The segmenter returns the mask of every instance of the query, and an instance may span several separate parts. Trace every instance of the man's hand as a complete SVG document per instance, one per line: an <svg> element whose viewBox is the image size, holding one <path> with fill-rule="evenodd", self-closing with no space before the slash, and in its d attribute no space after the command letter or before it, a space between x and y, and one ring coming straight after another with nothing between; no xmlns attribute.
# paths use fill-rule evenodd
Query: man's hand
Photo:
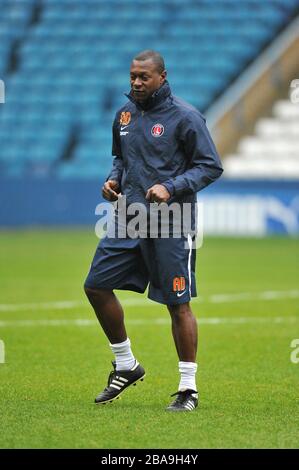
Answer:
<svg viewBox="0 0 299 470"><path fill-rule="evenodd" d="M170 195L166 187L160 184L155 184L155 185L148 189L147 193L146 194L146 199L150 201L151 202L156 202L160 203L168 201L170 199Z"/></svg>
<svg viewBox="0 0 299 470"><path fill-rule="evenodd" d="M102 194L105 199L109 201L116 201L120 192L119 184L117 181L113 180L107 180L102 188Z"/></svg>

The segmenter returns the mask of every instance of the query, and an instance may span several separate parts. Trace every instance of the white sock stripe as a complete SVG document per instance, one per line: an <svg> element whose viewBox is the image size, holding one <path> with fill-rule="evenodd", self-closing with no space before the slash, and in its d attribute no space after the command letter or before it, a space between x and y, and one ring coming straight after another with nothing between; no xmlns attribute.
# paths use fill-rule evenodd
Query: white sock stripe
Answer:
<svg viewBox="0 0 299 470"><path fill-rule="evenodd" d="M135 359L131 349L131 343L129 338L126 339L126 340L120 343L113 343L115 344L109 343L110 347L115 357L116 366L116 370L130 370L133 365L134 367L135 361Z"/></svg>
<svg viewBox="0 0 299 470"><path fill-rule="evenodd" d="M197 372L198 364L193 362L189 362L179 361L179 371L182 372L190 373L191 372Z"/></svg>
<svg viewBox="0 0 299 470"><path fill-rule="evenodd" d="M130 348L131 344L130 340L128 337L124 342L118 343L113 343L115 344L109 343L110 347L116 351L120 349L121 350L125 349L129 346Z"/></svg>
<svg viewBox="0 0 299 470"><path fill-rule="evenodd" d="M193 362L179 361L178 365L179 365L180 378L179 389L180 390L184 390L188 389L196 391L196 381L197 363Z"/></svg>
<svg viewBox="0 0 299 470"><path fill-rule="evenodd" d="M121 387L118 386L113 384L112 382L110 385L110 386L118 390L121 390Z"/></svg>

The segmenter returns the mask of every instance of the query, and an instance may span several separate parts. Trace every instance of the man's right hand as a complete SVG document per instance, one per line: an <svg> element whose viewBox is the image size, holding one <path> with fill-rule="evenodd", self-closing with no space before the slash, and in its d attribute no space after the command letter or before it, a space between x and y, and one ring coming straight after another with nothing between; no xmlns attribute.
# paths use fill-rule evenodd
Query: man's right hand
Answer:
<svg viewBox="0 0 299 470"><path fill-rule="evenodd" d="M102 194L105 199L109 201L116 201L120 192L119 184L117 181L113 180L107 180L102 188Z"/></svg>

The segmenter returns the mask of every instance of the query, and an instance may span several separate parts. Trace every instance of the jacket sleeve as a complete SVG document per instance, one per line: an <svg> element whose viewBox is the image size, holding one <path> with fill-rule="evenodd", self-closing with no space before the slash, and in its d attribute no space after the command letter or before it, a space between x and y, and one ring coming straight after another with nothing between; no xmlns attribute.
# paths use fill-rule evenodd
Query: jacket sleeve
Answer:
<svg viewBox="0 0 299 470"><path fill-rule="evenodd" d="M172 196L180 196L195 193L201 190L219 178L223 171L220 159L209 132L206 126L204 118L198 113L192 112L187 115L182 122L179 137L183 147L185 155L189 162L187 170L183 173L162 183L167 189Z"/></svg>
<svg viewBox="0 0 299 470"><path fill-rule="evenodd" d="M112 148L113 164L112 169L106 180L106 181L111 180L116 180L120 185L123 171L123 162L121 148L120 138L119 134L118 121L117 115L116 115L113 123L112 132Z"/></svg>

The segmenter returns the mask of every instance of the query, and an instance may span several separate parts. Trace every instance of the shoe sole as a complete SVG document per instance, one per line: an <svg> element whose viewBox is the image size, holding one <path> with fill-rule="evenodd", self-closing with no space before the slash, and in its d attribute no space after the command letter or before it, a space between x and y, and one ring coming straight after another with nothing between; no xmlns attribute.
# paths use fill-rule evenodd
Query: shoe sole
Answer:
<svg viewBox="0 0 299 470"><path fill-rule="evenodd" d="M174 409L166 408L165 411L172 412L190 412L195 411L197 407L193 408L192 410L186 409Z"/></svg>
<svg viewBox="0 0 299 470"><path fill-rule="evenodd" d="M111 403L116 400L120 398L120 395L124 392L131 386L136 386L136 385L139 381L143 381L146 376L146 374L143 375L143 376L138 379L134 382L129 385L116 396L114 398L107 400L99 402L95 402L96 405L104 405L108 403Z"/></svg>
<svg viewBox="0 0 299 470"><path fill-rule="evenodd" d="M187 408L175 408L167 407L166 406L165 411L172 412L191 412L196 410L196 408L198 408L199 403L197 403L195 407L192 409L191 410Z"/></svg>

